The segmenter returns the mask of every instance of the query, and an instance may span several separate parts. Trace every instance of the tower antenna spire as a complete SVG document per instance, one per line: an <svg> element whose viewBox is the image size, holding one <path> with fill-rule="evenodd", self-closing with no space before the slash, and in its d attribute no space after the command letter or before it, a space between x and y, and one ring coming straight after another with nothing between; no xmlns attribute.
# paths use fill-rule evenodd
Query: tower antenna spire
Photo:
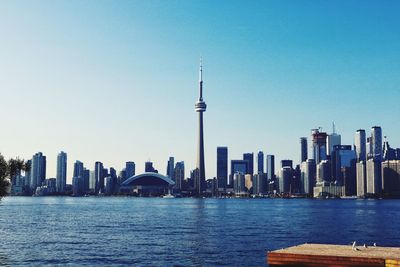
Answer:
<svg viewBox="0 0 400 267"><path fill-rule="evenodd" d="M199 101L203 101L203 80L202 78L203 70L202 57L200 57L200 61L199 74Z"/></svg>

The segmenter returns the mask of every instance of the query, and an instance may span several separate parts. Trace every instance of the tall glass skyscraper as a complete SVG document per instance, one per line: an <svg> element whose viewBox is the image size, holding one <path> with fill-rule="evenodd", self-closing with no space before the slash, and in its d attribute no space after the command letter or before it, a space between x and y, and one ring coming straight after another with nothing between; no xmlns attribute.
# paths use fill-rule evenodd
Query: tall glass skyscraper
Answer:
<svg viewBox="0 0 400 267"><path fill-rule="evenodd" d="M364 129L359 129L356 131L355 138L355 148L356 152L357 162L364 161L366 160L366 134Z"/></svg>
<svg viewBox="0 0 400 267"><path fill-rule="evenodd" d="M264 173L264 153L261 151L259 151L257 155L257 171L258 175L260 173Z"/></svg>
<svg viewBox="0 0 400 267"><path fill-rule="evenodd" d="M39 152L34 155L32 159L31 174L31 179L30 186L33 191L36 190L37 187L42 185L43 181L45 181L46 177L46 156L44 156L42 152Z"/></svg>
<svg viewBox="0 0 400 267"><path fill-rule="evenodd" d="M306 137L301 137L300 140L301 152L300 159L300 163L303 162L305 162L307 160L308 156L307 139Z"/></svg>
<svg viewBox="0 0 400 267"><path fill-rule="evenodd" d="M167 171L166 173L168 177L174 181L175 181L174 174L174 170L175 166L174 161L174 157L169 157L169 159L167 163Z"/></svg>
<svg viewBox="0 0 400 267"><path fill-rule="evenodd" d="M104 192L105 186L104 179L105 177L104 172L103 163L99 162L95 162L95 171L96 189L96 193L103 192Z"/></svg>
<svg viewBox="0 0 400 267"><path fill-rule="evenodd" d="M128 162L126 162L125 173L125 178L127 179L133 176L135 176L135 163L130 161Z"/></svg>
<svg viewBox="0 0 400 267"><path fill-rule="evenodd" d="M228 176L228 148L226 147L217 147L217 184L218 188L226 188L227 184Z"/></svg>
<svg viewBox="0 0 400 267"><path fill-rule="evenodd" d="M270 181L274 181L275 179L275 159L274 155L267 155L267 164L266 168L267 174L267 179Z"/></svg>
<svg viewBox="0 0 400 267"><path fill-rule="evenodd" d="M314 159L317 165L321 161L326 159L327 151L326 144L327 138L327 134L324 132L320 132L320 130L318 129L312 129L311 140L312 140L311 145L311 159Z"/></svg>
<svg viewBox="0 0 400 267"><path fill-rule="evenodd" d="M247 173L244 174L249 174L253 175L254 173L254 153L244 153L243 156L243 160L246 160L248 163Z"/></svg>
<svg viewBox="0 0 400 267"><path fill-rule="evenodd" d="M381 127L377 126L373 126L371 130L371 140L372 156L374 160L376 160L381 161L382 159L382 131Z"/></svg>
<svg viewBox="0 0 400 267"><path fill-rule="evenodd" d="M67 170L67 154L64 152L62 151L58 154L57 159L57 165L56 184L56 188L57 192L62 193L65 191L66 184Z"/></svg>

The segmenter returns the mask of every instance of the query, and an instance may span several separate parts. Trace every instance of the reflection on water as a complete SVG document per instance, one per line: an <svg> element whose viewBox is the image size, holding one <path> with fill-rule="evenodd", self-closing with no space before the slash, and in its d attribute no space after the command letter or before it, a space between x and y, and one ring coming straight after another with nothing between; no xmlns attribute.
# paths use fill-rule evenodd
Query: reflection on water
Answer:
<svg viewBox="0 0 400 267"><path fill-rule="evenodd" d="M0 265L9 266L44 265L113 265L204 266L226 265L237 266L265 266L265 255L266 251L307 242L347 244L356 239L360 243L377 243L383 246L400 246L398 220L400 216L400 201L392 200L318 200L296 199L178 199L113 197L107 198L88 197L84 198L56 197L36 198L24 197L4 198L0 203Z"/></svg>

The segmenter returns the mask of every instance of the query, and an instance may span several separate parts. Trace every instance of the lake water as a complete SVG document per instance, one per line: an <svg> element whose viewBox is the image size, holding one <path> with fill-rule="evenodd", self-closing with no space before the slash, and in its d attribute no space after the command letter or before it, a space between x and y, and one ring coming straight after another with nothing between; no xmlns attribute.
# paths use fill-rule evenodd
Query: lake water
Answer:
<svg viewBox="0 0 400 267"><path fill-rule="evenodd" d="M266 251L309 242L336 244L347 244L354 240L361 244L374 242L383 246L400 246L400 200L318 200L296 199L183 199L104 197L73 198L69 197L7 197L0 202L0 265L12 266L41 265L102 265L113 266L215 266L219 265L242 266L266 266Z"/></svg>

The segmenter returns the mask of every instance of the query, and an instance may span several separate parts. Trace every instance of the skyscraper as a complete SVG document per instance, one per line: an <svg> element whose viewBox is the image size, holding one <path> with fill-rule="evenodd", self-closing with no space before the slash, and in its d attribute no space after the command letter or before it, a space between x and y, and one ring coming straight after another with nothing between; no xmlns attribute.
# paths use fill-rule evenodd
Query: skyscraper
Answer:
<svg viewBox="0 0 400 267"><path fill-rule="evenodd" d="M307 139L306 137L302 137L300 138L301 154L300 159L300 163L303 162L305 162L307 160L308 156Z"/></svg>
<svg viewBox="0 0 400 267"><path fill-rule="evenodd" d="M104 187L105 185L104 180L105 176L104 175L104 171L103 164L100 162L95 162L95 174L96 186L95 193L104 192Z"/></svg>
<svg viewBox="0 0 400 267"><path fill-rule="evenodd" d="M248 163L247 173L244 174L249 174L253 175L254 173L254 153L244 153L243 156L243 160L246 160Z"/></svg>
<svg viewBox="0 0 400 267"><path fill-rule="evenodd" d="M217 184L218 188L226 188L227 184L228 174L228 148L226 147L217 147Z"/></svg>
<svg viewBox="0 0 400 267"><path fill-rule="evenodd" d="M274 181L275 177L275 159L274 155L267 155L267 167L266 165L267 177L268 181Z"/></svg>
<svg viewBox="0 0 400 267"><path fill-rule="evenodd" d="M174 157L169 157L169 159L167 163L167 169L166 173L168 177L172 179L174 181L175 181L174 174Z"/></svg>
<svg viewBox="0 0 400 267"><path fill-rule="evenodd" d="M206 110L207 105L203 100L203 91L202 66L202 62L200 62L199 85L199 98L195 105L195 111L199 113L198 122L198 142L197 161L198 177L196 185L195 183L195 188L198 195L202 194L205 184L205 174L204 151L204 147L203 124L203 114Z"/></svg>
<svg viewBox="0 0 400 267"><path fill-rule="evenodd" d="M264 173L264 153L261 151L259 151L257 155L257 173Z"/></svg>
<svg viewBox="0 0 400 267"><path fill-rule="evenodd" d="M375 160L381 161L382 159L382 131L381 127L377 126L373 126L371 130L371 144L372 152L371 150L372 156L372 158Z"/></svg>
<svg viewBox="0 0 400 267"><path fill-rule="evenodd" d="M31 179L30 186L33 191L36 190L37 187L42 185L43 181L45 181L46 177L46 156L44 156L42 152L39 152L34 155L32 159L31 174Z"/></svg>
<svg viewBox="0 0 400 267"><path fill-rule="evenodd" d="M337 134L335 130L335 125L333 122L333 129L332 134L328 135L327 138L327 155L329 156L333 153L335 146L340 145L341 145L341 135Z"/></svg>
<svg viewBox="0 0 400 267"><path fill-rule="evenodd" d="M301 167L301 193L308 194L308 195L313 194L313 187L315 186L316 182L316 167L315 160L311 159L308 159L304 162L302 162Z"/></svg>
<svg viewBox="0 0 400 267"><path fill-rule="evenodd" d="M324 132L320 132L320 129L312 129L311 140L312 140L311 145L311 159L314 159L317 165L320 161L327 159L326 158L327 153L326 155L327 150L326 148L327 134Z"/></svg>
<svg viewBox="0 0 400 267"><path fill-rule="evenodd" d="M153 166L153 162L149 161L145 162L145 172L151 172L158 173L158 169L157 171Z"/></svg>
<svg viewBox="0 0 400 267"><path fill-rule="evenodd" d="M65 191L66 184L67 168L67 154L64 152L62 151L58 154L57 159L57 165L56 184L57 192L62 193Z"/></svg>
<svg viewBox="0 0 400 267"><path fill-rule="evenodd" d="M355 138L355 148L356 152L357 162L364 161L366 160L366 134L364 129L359 129L356 131Z"/></svg>
<svg viewBox="0 0 400 267"><path fill-rule="evenodd" d="M175 166L174 171L175 183L174 188L178 190L182 190L183 182L185 178L185 170L184 163L182 160L181 162L177 162Z"/></svg>
<svg viewBox="0 0 400 267"><path fill-rule="evenodd" d="M128 162L126 162L125 174L125 178L127 179L133 176L135 176L135 163L130 161Z"/></svg>

